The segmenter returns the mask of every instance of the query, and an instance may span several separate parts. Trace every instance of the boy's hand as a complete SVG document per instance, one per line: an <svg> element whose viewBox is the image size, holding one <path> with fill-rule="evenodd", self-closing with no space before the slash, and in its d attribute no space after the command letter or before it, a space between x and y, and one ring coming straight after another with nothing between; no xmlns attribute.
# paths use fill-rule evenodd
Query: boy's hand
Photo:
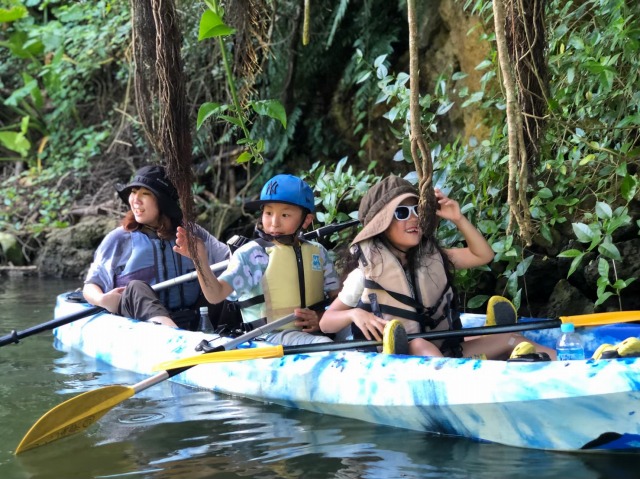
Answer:
<svg viewBox="0 0 640 479"><path fill-rule="evenodd" d="M307 333L318 332L320 331L319 322L319 317L316 311L311 310L307 308L295 308L294 313L297 319L292 323L297 327L302 328L302 331Z"/></svg>
<svg viewBox="0 0 640 479"><path fill-rule="evenodd" d="M187 231L183 227L179 226L177 229L176 238L176 244L173 248L173 251L182 255L188 258L193 259L189 251L187 238L188 236ZM200 238L196 238L198 254L201 258L203 254L206 262L206 252L204 249L204 243Z"/></svg>

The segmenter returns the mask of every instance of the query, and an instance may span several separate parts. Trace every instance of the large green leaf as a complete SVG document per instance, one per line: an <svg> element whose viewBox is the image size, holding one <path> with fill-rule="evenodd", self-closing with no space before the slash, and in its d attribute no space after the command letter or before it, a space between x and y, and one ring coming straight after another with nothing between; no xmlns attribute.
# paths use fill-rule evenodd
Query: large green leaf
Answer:
<svg viewBox="0 0 640 479"><path fill-rule="evenodd" d="M0 23L8 23L28 16L28 12L26 7L22 6L16 6L9 9L4 8L0 8Z"/></svg>
<svg viewBox="0 0 640 479"><path fill-rule="evenodd" d="M4 132L0 132L0 143L6 148L19 154L23 157L27 156L31 147L31 145L28 139L22 133L6 131L2 131Z"/></svg>
<svg viewBox="0 0 640 479"><path fill-rule="evenodd" d="M594 233L592 229L587 225L583 223L573 223L572 226L574 232L578 240L583 243L587 243L592 241L594 237Z"/></svg>
<svg viewBox="0 0 640 479"><path fill-rule="evenodd" d="M613 243L609 242L604 242L598 246L599 253L608 258L618 261L623 260L618 249Z"/></svg>
<svg viewBox="0 0 640 479"><path fill-rule="evenodd" d="M252 101L251 106L256 113L263 116L267 116L277 120L282 124L283 128L287 128L287 119L286 112L283 106L279 101L275 100L261 100L259 101Z"/></svg>
<svg viewBox="0 0 640 479"><path fill-rule="evenodd" d="M208 38L213 38L227 36L233 34L235 30L225 24L219 15L210 10L206 10L203 14L200 21L199 28L198 40L201 41Z"/></svg>
<svg viewBox="0 0 640 479"><path fill-rule="evenodd" d="M208 102L201 105L198 111L197 120L197 129L199 129L206 120L213 115L218 115L227 109L226 105L221 105L217 103Z"/></svg>

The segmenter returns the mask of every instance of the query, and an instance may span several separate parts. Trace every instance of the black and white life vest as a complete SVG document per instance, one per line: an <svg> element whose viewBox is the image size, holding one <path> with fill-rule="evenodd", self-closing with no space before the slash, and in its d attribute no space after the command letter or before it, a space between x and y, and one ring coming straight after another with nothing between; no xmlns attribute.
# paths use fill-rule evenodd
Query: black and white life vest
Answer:
<svg viewBox="0 0 640 479"><path fill-rule="evenodd" d="M151 285L172 279L195 270L192 260L174 252L173 247L176 241L160 239L155 233L148 233L141 231L135 231L125 234L129 235L131 243L131 255L124 266L116 271L114 275L114 287L126 286L133 279L144 281ZM179 284L177 288L168 288L157 293L161 300L171 311L189 307L196 303L200 293L199 283L195 280Z"/></svg>
<svg viewBox="0 0 640 479"><path fill-rule="evenodd" d="M443 258L438 250L421 260L411 273L406 272L395 255L381 241L367 240L359 243L359 268L363 271L365 279L365 287L359 302L359 307L386 319L399 319L409 334L438 330L461 329L461 324L458 315L454 308L455 294L446 273ZM452 349L453 343L447 340L447 347L443 348L444 341L431 341L440 349ZM354 338L363 337L362 333L357 326L352 325Z"/></svg>

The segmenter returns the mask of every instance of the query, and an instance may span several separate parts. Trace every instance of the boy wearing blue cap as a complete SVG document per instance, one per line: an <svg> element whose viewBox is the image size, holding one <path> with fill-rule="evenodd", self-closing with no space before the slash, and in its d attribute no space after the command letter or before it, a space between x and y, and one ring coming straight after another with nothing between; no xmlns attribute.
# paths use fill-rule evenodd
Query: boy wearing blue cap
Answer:
<svg viewBox="0 0 640 479"><path fill-rule="evenodd" d="M255 228L259 238L244 245L234 252L227 269L217 278L206 268L198 272L198 278L205 297L210 303L219 303L229 296L238 302L246 329L254 329L292 313L296 315L296 321L280 329L267 334L264 339L273 344L294 345L332 341L327 337L320 334L319 322L325 299L335 297L339 288L339 280L326 249L318 243L302 239L301 234L312 222L315 209L313 192L305 182L295 176L282 174L274 177L263 186L259 200L247 203L248 207L261 208L261 216ZM186 230L178 227L175 251L188 257ZM198 255L205 261L204 249L198 240Z"/></svg>

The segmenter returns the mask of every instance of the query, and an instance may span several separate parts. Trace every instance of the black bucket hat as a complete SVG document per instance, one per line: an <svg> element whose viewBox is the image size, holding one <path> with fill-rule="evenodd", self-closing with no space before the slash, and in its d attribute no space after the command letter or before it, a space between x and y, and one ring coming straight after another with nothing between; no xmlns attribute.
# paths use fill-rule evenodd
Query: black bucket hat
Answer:
<svg viewBox="0 0 640 479"><path fill-rule="evenodd" d="M119 196L126 205L129 206L129 196L133 187L143 187L151 191L157 198L160 211L173 219L182 219L182 212L179 205L179 199L177 191L174 186L167 177L165 169L162 166L153 165L140 168L135 174L132 180L126 185L116 183L115 188Z"/></svg>

